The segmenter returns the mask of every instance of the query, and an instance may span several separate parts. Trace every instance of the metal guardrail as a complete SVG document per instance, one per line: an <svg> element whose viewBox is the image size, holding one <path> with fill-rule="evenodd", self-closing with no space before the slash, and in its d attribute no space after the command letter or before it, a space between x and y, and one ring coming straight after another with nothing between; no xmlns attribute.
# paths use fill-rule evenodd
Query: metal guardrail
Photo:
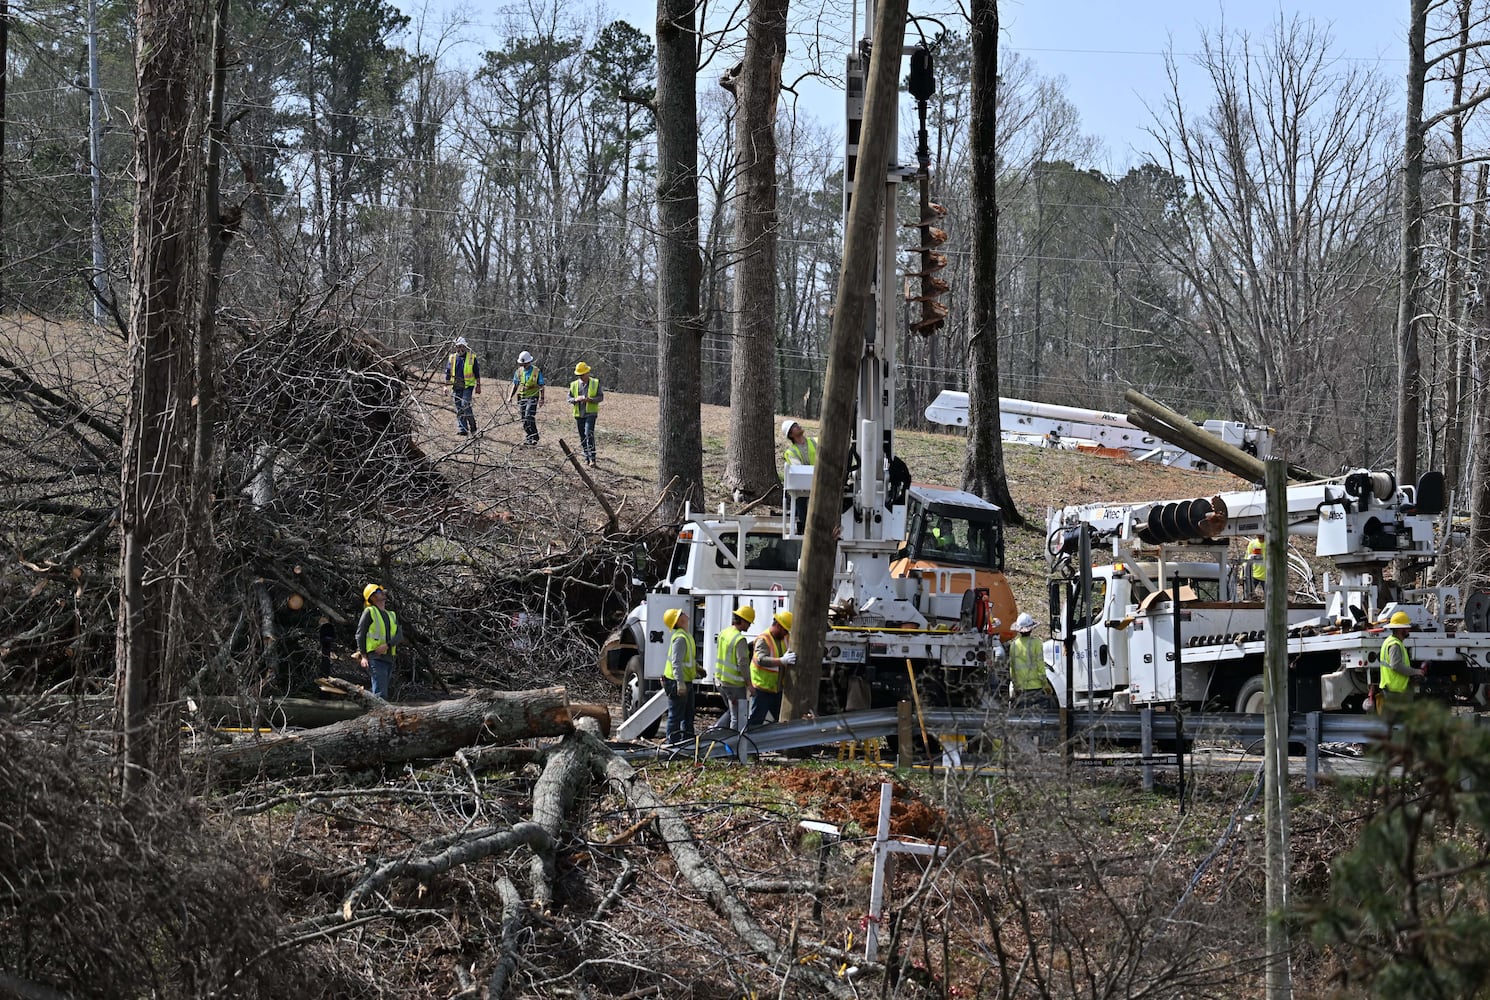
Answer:
<svg viewBox="0 0 1490 1000"><path fill-rule="evenodd" d="M719 727L701 732L694 742L621 751L627 760L748 757L759 753L784 751L841 742L881 739L898 733L899 710L890 707L774 724L741 733ZM1197 742L1236 742L1248 746L1264 741L1264 716L1235 713L1101 712L1090 718L1079 709L1072 714L1072 739L1153 746L1174 743L1182 724L1187 751ZM1390 731L1386 723L1376 717L1315 712L1291 715L1288 741L1305 747L1307 785L1312 788L1317 780L1320 744L1366 744L1383 739ZM918 721L929 734L1004 737L1012 731L1052 734L1061 732L1060 712L1007 713L996 708L987 710L934 708L925 710ZM1132 764L1148 767L1178 764L1177 753L1171 746L1170 752L1133 757Z"/></svg>

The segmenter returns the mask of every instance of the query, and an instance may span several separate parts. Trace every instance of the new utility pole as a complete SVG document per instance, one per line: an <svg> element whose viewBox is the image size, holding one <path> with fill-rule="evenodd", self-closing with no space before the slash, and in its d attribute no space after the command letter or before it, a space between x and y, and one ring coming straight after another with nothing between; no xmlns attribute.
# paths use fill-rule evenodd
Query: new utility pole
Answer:
<svg viewBox="0 0 1490 1000"><path fill-rule="evenodd" d="M893 142L898 118L899 82L909 0L883 0L876 11L857 154L848 165L853 185L846 229L844 254L836 292L821 415L821 432L814 478L819 487L811 491L796 595L791 643L798 657L795 667L783 672L781 720L798 719L816 710L838 546L833 533L842 516L843 489L854 428L856 399L867 330L876 327L877 296L891 296L891 286L875 276L881 265L882 227L894 224L886 220L887 172L896 153ZM878 450L860 457L871 478L880 461ZM861 442L861 447L878 446L878 442Z"/></svg>
<svg viewBox="0 0 1490 1000"><path fill-rule="evenodd" d="M1264 697L1265 705L1264 775L1266 858L1266 1000L1287 1000L1291 995L1289 931L1284 920L1288 899L1289 854L1288 843L1289 807L1287 657L1287 466L1283 460L1272 458L1265 461L1266 516Z"/></svg>

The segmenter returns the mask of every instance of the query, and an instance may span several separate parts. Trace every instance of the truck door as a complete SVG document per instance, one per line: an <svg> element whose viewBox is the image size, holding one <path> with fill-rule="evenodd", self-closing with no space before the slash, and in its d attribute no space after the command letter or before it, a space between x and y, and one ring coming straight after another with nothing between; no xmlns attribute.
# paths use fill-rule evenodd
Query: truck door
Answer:
<svg viewBox="0 0 1490 1000"><path fill-rule="evenodd" d="M663 617L666 611L677 607L688 613L691 627L697 640L701 623L695 610L694 599L688 595L676 595L663 593L646 595L646 613L645 648L643 652L643 676L648 680L656 681L662 679L667 656L667 638L671 631L664 623ZM701 640L699 652L703 653Z"/></svg>

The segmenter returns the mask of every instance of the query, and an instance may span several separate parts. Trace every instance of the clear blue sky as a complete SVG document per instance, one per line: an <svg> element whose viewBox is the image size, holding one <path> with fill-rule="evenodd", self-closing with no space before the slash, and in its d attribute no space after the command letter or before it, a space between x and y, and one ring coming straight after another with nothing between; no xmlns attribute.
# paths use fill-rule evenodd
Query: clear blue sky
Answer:
<svg viewBox="0 0 1490 1000"><path fill-rule="evenodd" d="M1105 159L1095 165L1120 172L1139 159L1148 142L1143 129L1153 121L1147 107L1160 108L1168 89L1163 52L1173 49L1184 73L1194 76L1189 57L1199 51L1201 32L1245 31L1260 43L1270 39L1275 21L1303 17L1328 26L1339 58L1370 65L1393 81L1405 74L1405 26L1409 0L1298 0L1279 4L1200 2L1167 0L1001 0L1001 28L1005 45L1029 58L1043 77L1064 77L1067 95L1080 113L1083 133L1098 137L1106 147ZM456 58L474 61L480 51L495 42L494 25L504 20L497 7L452 0L393 0L417 20L424 9L429 31L451 11L464 6L471 24L461 33L471 40L454 51ZM836 38L822 45L830 66L838 67L851 24L849 0L794 0L792 44L799 45L804 33L816 31ZM650 35L655 23L655 0L567 0L561 6L568 15L579 16L593 4L605 8L608 18L624 18ZM804 86L803 105L826 126L841 130L842 95L826 86ZM955 0L912 0L912 12L938 15L954 32L967 30ZM720 70L716 65L705 72L708 85L713 86ZM518 0L520 7L543 5L554 0ZM716 3L720 11L744 9ZM788 64L788 78L802 69Z"/></svg>
<svg viewBox="0 0 1490 1000"><path fill-rule="evenodd" d="M1032 60L1044 76L1064 76L1067 95L1080 111L1084 131L1102 138L1113 166L1124 167L1137 158L1132 149L1145 147L1143 128L1153 120L1145 104L1158 109L1168 89L1163 53L1172 47L1183 70L1200 47L1201 32L1244 31L1260 42L1269 40L1280 14L1286 23L1297 15L1329 27L1338 57L1371 65L1394 81L1404 76L1406 67L1405 28L1409 0L1297 0L1287 4L1237 3L1187 3L1180 0L1140 0L1136 3L1121 2L1006 0L1000 5L1001 29L1007 44Z"/></svg>

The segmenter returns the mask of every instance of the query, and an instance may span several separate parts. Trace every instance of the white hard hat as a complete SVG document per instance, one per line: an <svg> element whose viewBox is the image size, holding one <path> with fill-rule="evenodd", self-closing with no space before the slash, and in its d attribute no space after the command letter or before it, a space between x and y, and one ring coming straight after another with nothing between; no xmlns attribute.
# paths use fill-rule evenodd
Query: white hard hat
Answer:
<svg viewBox="0 0 1490 1000"><path fill-rule="evenodd" d="M463 337L457 337L454 342L454 346L459 347L469 347L467 340Z"/></svg>
<svg viewBox="0 0 1490 1000"><path fill-rule="evenodd" d="M1014 624L1014 630L1018 632L1028 632L1033 630L1037 624L1034 618L1028 612L1023 612L1018 615Z"/></svg>
<svg viewBox="0 0 1490 1000"><path fill-rule="evenodd" d="M781 425L781 431L783 436L789 436L791 428L797 424L797 421L790 419L785 419Z"/></svg>
<svg viewBox="0 0 1490 1000"><path fill-rule="evenodd" d="M518 364L529 364L534 360L532 355L525 350L518 355Z"/></svg>

